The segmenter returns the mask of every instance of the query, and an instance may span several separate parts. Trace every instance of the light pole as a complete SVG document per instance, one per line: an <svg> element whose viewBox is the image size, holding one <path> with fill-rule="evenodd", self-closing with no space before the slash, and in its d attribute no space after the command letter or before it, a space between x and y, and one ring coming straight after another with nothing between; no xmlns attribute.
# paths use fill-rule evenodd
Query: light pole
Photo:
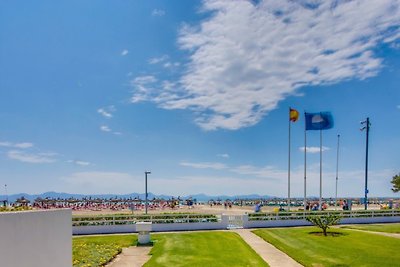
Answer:
<svg viewBox="0 0 400 267"><path fill-rule="evenodd" d="M152 173L149 171L145 171L145 214L149 213L148 212L148 199L147 184L147 175Z"/></svg>
<svg viewBox="0 0 400 267"><path fill-rule="evenodd" d="M370 125L369 117L367 117L366 120L361 122L362 125L365 125L360 129L362 130L366 130L366 151L365 170L365 196L364 198L365 210L367 210L367 204L368 200L367 196L368 192L368 185L367 187L368 181L368 155L369 137L369 132L371 124Z"/></svg>
<svg viewBox="0 0 400 267"><path fill-rule="evenodd" d="M340 134L338 134L337 137L337 153L336 170L336 179L335 196L335 211L337 208L337 203L338 205L337 198L338 181L338 174L339 158L339 148L340 138Z"/></svg>
<svg viewBox="0 0 400 267"><path fill-rule="evenodd" d="M5 184L5 188L6 200L6 207L8 207L8 195L7 188L7 184Z"/></svg>

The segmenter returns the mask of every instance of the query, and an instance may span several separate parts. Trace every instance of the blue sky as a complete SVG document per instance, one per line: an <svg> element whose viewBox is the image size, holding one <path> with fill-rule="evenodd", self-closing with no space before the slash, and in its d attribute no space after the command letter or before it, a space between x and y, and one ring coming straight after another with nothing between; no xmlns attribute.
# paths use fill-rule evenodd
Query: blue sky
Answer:
<svg viewBox="0 0 400 267"><path fill-rule="evenodd" d="M331 111L335 121L335 128L323 132L323 197L334 196L337 134L341 134L338 196L362 196L364 191L365 133L360 131L360 121L369 116L372 123L370 135L369 188L370 196L397 196L390 191L390 177L399 172L400 130L400 1L392 0L372 1L330 1L308 0L286 1L238 1L216 0L194 1L46 1L33 2L0 1L0 184L7 184L8 193L38 193L49 191L89 194L144 192L144 170L152 170L149 180L150 191L157 194L184 195L200 193L213 194L264 194L285 197L287 193L288 125L288 107L300 110L300 120L292 125L292 196L303 197L304 112ZM319 195L319 133L309 131L308 136L308 195Z"/></svg>

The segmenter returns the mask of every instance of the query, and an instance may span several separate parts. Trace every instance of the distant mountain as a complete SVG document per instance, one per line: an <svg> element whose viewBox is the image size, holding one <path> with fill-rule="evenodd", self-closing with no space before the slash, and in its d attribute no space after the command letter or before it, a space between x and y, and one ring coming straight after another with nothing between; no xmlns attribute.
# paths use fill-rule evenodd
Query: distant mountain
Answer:
<svg viewBox="0 0 400 267"><path fill-rule="evenodd" d="M145 199L145 193L136 193L120 195L116 194L94 194L90 195L78 194L63 193L53 192L46 192L41 194L30 194L22 193L10 195L8 197L4 195L0 195L0 201L6 200L8 198L8 202L15 202L19 198L23 197L28 200L33 201L38 197L43 198L60 198L64 199L73 198L79 199L91 197L92 198L136 198ZM230 200L239 199L269 199L274 198L266 195L262 196L256 194L246 195L233 195L235 196L222 195L212 196L201 193L202 194L197 194L185 196L179 196L182 199L192 198L198 201L221 200L232 199ZM164 195L156 195L152 193L148 193L148 199L158 198L165 199L177 198L178 196Z"/></svg>

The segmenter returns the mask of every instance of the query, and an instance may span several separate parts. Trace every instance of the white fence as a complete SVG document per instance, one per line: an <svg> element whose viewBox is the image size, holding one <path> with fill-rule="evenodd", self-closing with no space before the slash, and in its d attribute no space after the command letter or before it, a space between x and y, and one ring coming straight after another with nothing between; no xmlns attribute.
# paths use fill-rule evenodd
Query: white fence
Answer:
<svg viewBox="0 0 400 267"><path fill-rule="evenodd" d="M71 221L72 215L71 210L62 209L64 210L38 211L10 212L0 212L0 266L9 267L72 267L72 240L71 236L72 230Z"/></svg>
<svg viewBox="0 0 400 267"><path fill-rule="evenodd" d="M74 217L73 226L73 234L77 235L94 234L123 233L130 233L137 232L135 223L138 221L148 221L152 222L152 231L156 232L165 231L217 230L239 228L254 228L277 227L304 226L311 225L306 219L307 216L314 215L339 214L342 218L340 224L380 223L400 222L400 210L376 211L372 210L370 211L352 211L296 212L264 213L257 213L241 215L225 215L217 216L213 215L175 214L168 215L146 216L121 215L88 217Z"/></svg>

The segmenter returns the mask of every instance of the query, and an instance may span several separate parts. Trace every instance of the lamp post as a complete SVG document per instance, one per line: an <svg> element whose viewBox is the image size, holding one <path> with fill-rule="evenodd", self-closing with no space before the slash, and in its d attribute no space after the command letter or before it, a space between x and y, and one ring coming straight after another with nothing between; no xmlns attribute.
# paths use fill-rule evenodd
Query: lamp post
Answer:
<svg viewBox="0 0 400 267"><path fill-rule="evenodd" d="M365 210L367 210L367 204L368 200L367 196L368 192L368 155L369 137L369 132L371 124L370 125L369 117L367 117L366 120L361 122L362 125L365 125L359 130L366 130L366 150L365 169L365 196L364 198Z"/></svg>
<svg viewBox="0 0 400 267"><path fill-rule="evenodd" d="M7 208L8 206L8 195L7 188L7 184L3 185L5 186L6 202L5 204Z"/></svg>
<svg viewBox="0 0 400 267"><path fill-rule="evenodd" d="M152 173L149 171L145 171L145 214L149 213L148 212L148 199L147 184L147 175Z"/></svg>
<svg viewBox="0 0 400 267"><path fill-rule="evenodd" d="M336 178L335 195L335 211L337 208L337 203L338 205L337 198L338 181L338 177L339 161L339 148L340 138L340 134L338 134L337 137L337 153L336 170Z"/></svg>

